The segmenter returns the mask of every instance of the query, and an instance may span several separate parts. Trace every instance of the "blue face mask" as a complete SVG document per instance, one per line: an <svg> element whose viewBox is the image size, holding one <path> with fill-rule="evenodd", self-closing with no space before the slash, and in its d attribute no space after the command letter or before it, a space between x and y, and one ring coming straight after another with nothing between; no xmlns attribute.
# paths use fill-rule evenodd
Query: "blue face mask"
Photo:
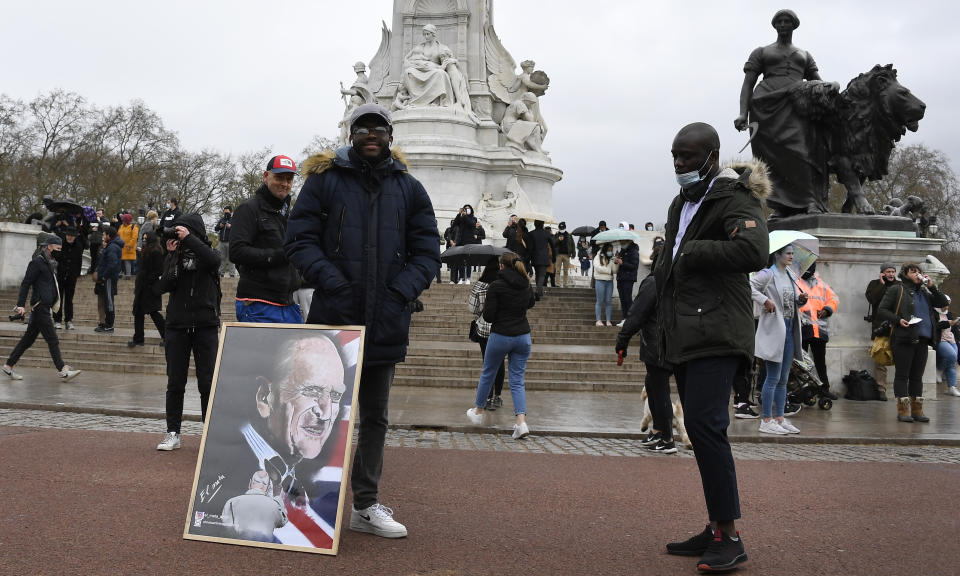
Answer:
<svg viewBox="0 0 960 576"><path fill-rule="evenodd" d="M699 170L678 174L676 174L676 180L682 189L688 189L702 182L706 175L701 175L700 173L709 163L712 150Z"/></svg>
<svg viewBox="0 0 960 576"><path fill-rule="evenodd" d="M613 256L613 252L612 251L608 251L605 253L608 258Z"/></svg>

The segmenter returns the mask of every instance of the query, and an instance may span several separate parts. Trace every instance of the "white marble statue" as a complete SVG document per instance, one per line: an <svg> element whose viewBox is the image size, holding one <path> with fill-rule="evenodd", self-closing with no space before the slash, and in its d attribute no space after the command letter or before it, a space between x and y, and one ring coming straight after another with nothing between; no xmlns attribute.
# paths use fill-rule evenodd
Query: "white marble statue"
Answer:
<svg viewBox="0 0 960 576"><path fill-rule="evenodd" d="M382 22L380 47L370 63L370 77L366 75L367 67L363 62L358 62L354 65L353 69L357 77L349 89L344 89L342 82L340 92L345 101L345 110L341 121L338 125L340 132L339 136L341 145L347 145L349 137L349 119L354 109L360 105L367 103L379 103L376 95L381 89L389 70L389 59L391 36L391 31L387 28L386 23Z"/></svg>
<svg viewBox="0 0 960 576"><path fill-rule="evenodd" d="M545 130L538 120L537 116L532 108L537 102L537 95L526 91L520 99L510 104L506 109L501 125L501 129L506 138L507 145L521 151L530 150L543 154L542 143Z"/></svg>
<svg viewBox="0 0 960 576"><path fill-rule="evenodd" d="M516 63L500 41L492 25L487 25L485 32L485 61L490 74L488 78L488 86L492 95L497 99L509 106L528 94L532 94L535 99L524 106L532 113L540 127L540 142L546 137L547 125L540 111L539 99L549 87L549 78L546 73L535 69L535 62L527 59L520 64L521 72L518 76L515 72Z"/></svg>
<svg viewBox="0 0 960 576"><path fill-rule="evenodd" d="M404 109L413 107L434 106L457 108L472 116L471 105L466 81L451 50L436 39L437 29L434 25L428 24L423 27L423 41L412 48L403 61L402 83L393 102L393 109Z"/></svg>

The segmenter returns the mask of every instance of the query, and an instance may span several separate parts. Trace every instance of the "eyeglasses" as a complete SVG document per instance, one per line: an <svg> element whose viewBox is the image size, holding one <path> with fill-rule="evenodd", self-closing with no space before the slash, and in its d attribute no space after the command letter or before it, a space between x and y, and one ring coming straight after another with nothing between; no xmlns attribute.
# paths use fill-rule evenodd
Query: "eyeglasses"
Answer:
<svg viewBox="0 0 960 576"><path fill-rule="evenodd" d="M296 388L298 393L303 396L313 400L318 403L322 402L326 396L329 396L331 403L338 404L342 401L343 392L316 385L304 385Z"/></svg>
<svg viewBox="0 0 960 576"><path fill-rule="evenodd" d="M380 137L386 137L391 133L388 127L378 126L372 129L374 134ZM372 130L364 127L357 127L353 129L353 135L365 136L369 135Z"/></svg>

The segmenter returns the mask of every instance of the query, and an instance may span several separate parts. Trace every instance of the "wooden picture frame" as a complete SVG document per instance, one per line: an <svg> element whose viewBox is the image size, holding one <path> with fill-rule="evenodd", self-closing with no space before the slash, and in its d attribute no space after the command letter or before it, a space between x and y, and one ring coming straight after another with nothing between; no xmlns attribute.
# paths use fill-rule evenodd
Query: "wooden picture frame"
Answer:
<svg viewBox="0 0 960 576"><path fill-rule="evenodd" d="M218 354L183 537L188 539L335 555L344 521L344 506L357 400L363 354L364 326L234 323L222 325Z"/></svg>

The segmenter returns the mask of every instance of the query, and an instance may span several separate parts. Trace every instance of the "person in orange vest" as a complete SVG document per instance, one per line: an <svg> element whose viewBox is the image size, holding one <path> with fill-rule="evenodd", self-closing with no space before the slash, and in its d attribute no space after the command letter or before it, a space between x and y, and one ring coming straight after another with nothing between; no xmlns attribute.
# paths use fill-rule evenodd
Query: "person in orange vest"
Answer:
<svg viewBox="0 0 960 576"><path fill-rule="evenodd" d="M838 396L830 391L825 361L826 345L829 339L828 330L828 319L837 311L838 301L836 294L826 282L822 280L816 270L815 261L797 282L800 289L808 295L808 300L800 309L802 321L802 328L801 333L803 350L811 352L818 376L822 384L821 395L837 401Z"/></svg>

